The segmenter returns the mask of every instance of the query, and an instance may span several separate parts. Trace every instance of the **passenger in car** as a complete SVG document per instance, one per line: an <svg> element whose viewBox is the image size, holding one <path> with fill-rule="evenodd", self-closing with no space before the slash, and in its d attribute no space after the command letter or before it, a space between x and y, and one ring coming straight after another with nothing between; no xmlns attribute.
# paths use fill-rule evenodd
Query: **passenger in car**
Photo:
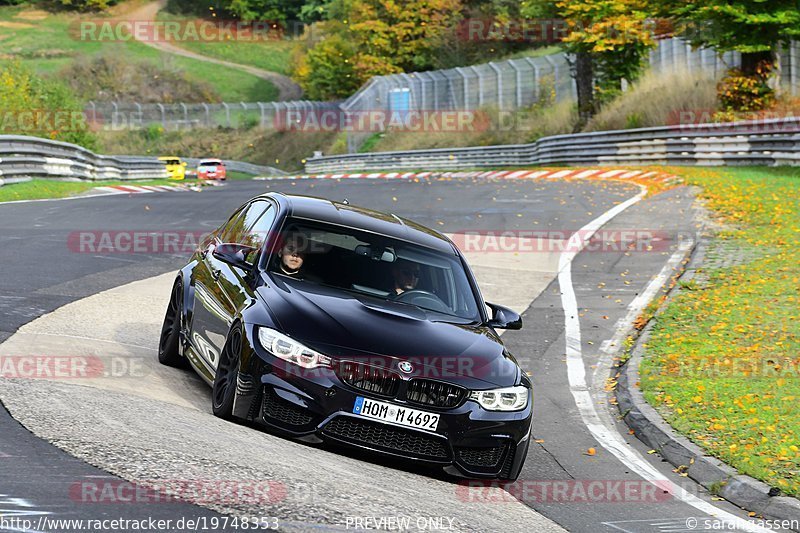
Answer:
<svg viewBox="0 0 800 533"><path fill-rule="evenodd" d="M406 291L413 290L417 287L420 275L420 268L418 264L403 259L399 259L392 265L392 273L394 284L393 290L395 295L399 295Z"/></svg>

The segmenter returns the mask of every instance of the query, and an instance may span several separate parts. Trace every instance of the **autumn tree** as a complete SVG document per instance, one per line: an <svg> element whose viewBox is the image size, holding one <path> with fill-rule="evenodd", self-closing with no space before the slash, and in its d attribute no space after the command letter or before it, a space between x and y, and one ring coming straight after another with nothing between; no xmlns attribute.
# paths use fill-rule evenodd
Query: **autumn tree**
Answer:
<svg viewBox="0 0 800 533"><path fill-rule="evenodd" d="M576 81L576 89L578 104L578 122L575 127L576 132L581 130L596 112L596 105L594 95L595 60L591 50L591 46L577 42L563 43L567 45L565 49L573 55L573 76ZM533 19L539 19L552 30L556 39L563 39L566 35L561 26L563 19L563 11L556 0L533 0L524 4L521 11L523 16Z"/></svg>
<svg viewBox="0 0 800 533"><path fill-rule="evenodd" d="M78 144L91 149L96 148L96 137L90 132L81 105L69 89L57 80L42 78L34 74L26 67L17 62L11 62L0 66L0 109L11 110L0 123L0 135L26 135L46 138ZM24 120L28 116L41 116L42 120Z"/></svg>
<svg viewBox="0 0 800 533"><path fill-rule="evenodd" d="M578 127L582 127L596 110L595 98L602 103L616 96L622 88L622 79L631 82L639 77L646 53L655 45L649 23L649 5L647 0L530 0L523 12L534 16L563 19L567 31L562 40L566 50L575 56L575 73L580 121Z"/></svg>
<svg viewBox="0 0 800 533"><path fill-rule="evenodd" d="M766 61L772 65L778 44L800 37L800 4L795 0L739 0L732 2L725 0L703 0L697 1L673 0L666 4L666 13L676 18L680 33L687 37L695 46L709 46L721 51L737 51L742 53L742 71L747 76L755 75L760 62Z"/></svg>
<svg viewBox="0 0 800 533"><path fill-rule="evenodd" d="M298 61L293 73L310 98L330 99L349 96L359 86L373 76L408 71L426 70L434 67L436 52L443 40L452 35L454 26L460 17L461 0L334 0L326 8L329 20L314 25L307 31L316 41Z"/></svg>

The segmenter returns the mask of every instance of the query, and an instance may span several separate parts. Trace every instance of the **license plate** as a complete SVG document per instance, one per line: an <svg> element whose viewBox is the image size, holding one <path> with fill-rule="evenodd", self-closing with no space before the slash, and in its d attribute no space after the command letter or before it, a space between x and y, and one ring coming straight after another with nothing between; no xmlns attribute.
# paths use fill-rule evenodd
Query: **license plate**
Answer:
<svg viewBox="0 0 800 533"><path fill-rule="evenodd" d="M364 417L429 431L435 432L438 426L440 415L361 397L357 397L353 409L353 413Z"/></svg>

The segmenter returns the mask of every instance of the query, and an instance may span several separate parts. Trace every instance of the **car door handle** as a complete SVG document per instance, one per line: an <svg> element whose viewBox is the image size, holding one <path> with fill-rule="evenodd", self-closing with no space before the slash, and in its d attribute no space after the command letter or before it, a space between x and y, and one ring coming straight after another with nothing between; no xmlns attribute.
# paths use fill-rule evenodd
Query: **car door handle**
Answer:
<svg viewBox="0 0 800 533"><path fill-rule="evenodd" d="M212 279L213 277L214 281L218 281L221 275L221 270L217 269L215 269L211 271Z"/></svg>

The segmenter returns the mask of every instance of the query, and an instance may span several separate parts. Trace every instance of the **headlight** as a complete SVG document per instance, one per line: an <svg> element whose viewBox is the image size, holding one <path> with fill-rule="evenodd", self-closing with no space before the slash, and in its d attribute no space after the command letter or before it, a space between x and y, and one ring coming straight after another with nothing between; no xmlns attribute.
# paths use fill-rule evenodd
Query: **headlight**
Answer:
<svg viewBox="0 0 800 533"><path fill-rule="evenodd" d="M258 329L258 338L262 346L273 355L281 359L297 365L303 368L310 369L327 366L330 366L331 362L330 358L306 347L298 342L279 332L269 328L262 327Z"/></svg>
<svg viewBox="0 0 800 533"><path fill-rule="evenodd" d="M526 408L528 403L529 389L523 386L517 386L513 387L503 388L484 391L472 391L468 399L478 402L484 409L491 411L516 411Z"/></svg>

